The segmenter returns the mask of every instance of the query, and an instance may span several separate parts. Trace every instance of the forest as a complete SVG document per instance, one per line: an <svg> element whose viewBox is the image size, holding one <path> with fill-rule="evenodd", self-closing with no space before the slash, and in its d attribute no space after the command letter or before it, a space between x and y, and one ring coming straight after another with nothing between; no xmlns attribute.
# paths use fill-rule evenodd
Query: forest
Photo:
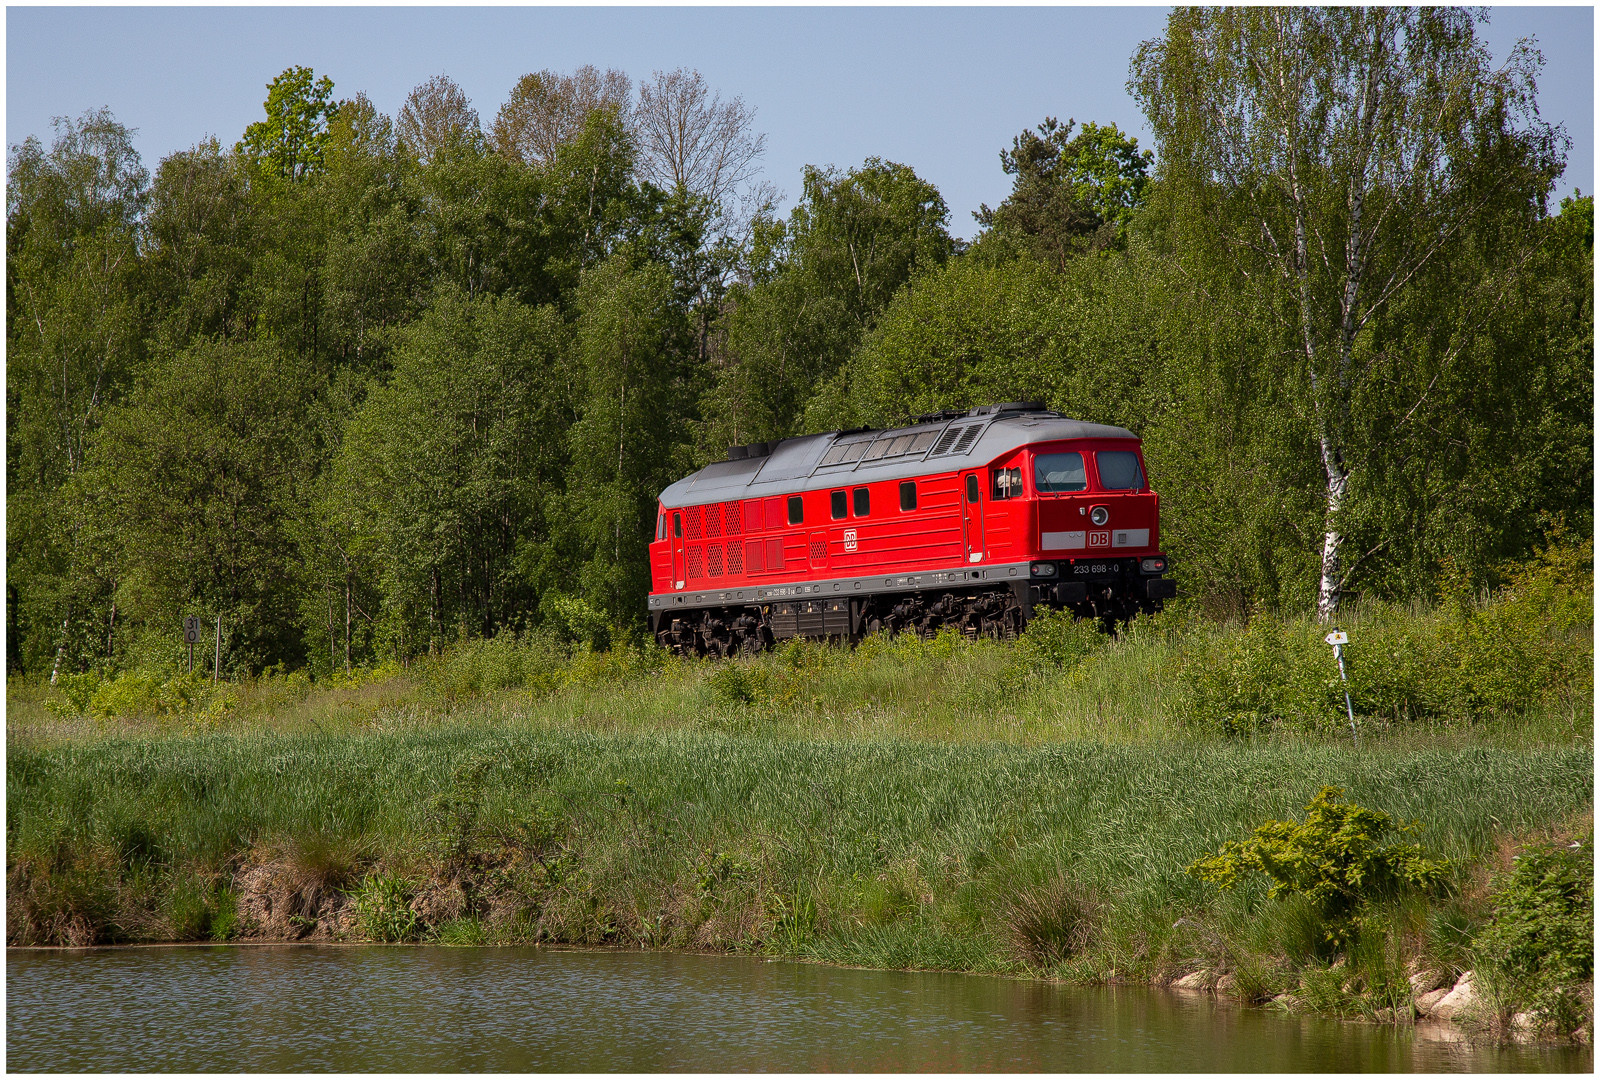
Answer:
<svg viewBox="0 0 1600 1080"><path fill-rule="evenodd" d="M1055 117L994 140L1011 192L961 241L941 193L907 164L872 157L847 168L807 166L793 210L779 215L755 110L688 69L632 74L586 66L524 75L487 120L447 75L418 85L393 118L308 67L290 67L268 84L262 114L230 144L211 136L148 167L111 109L94 110L9 147L7 188L7 665L13 675L176 668L184 616L221 621L223 676L303 669L314 677L556 623L641 632L655 499L661 488L740 443L905 419L933 410L1033 398L1076 418L1125 426L1141 436L1183 601L1207 618L1239 623L1257 612L1332 615L1363 598L1401 602L1490 589L1539 549L1593 535L1593 202L1581 192L1552 205L1569 143L1534 107L1539 54L1527 43L1497 65L1476 31L1481 14L1431 9L1182 9L1130 59L1128 87L1155 135L1148 150L1113 124Z"/></svg>

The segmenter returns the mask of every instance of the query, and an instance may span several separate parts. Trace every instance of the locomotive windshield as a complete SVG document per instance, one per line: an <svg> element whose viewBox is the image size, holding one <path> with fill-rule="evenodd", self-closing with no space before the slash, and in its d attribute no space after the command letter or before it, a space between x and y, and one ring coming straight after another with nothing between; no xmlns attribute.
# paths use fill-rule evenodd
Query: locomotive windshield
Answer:
<svg viewBox="0 0 1600 1080"><path fill-rule="evenodd" d="M1144 480L1136 452L1128 451L1099 451L1096 456L1100 482L1104 490L1136 490L1144 487Z"/></svg>
<svg viewBox="0 0 1600 1080"><path fill-rule="evenodd" d="M1087 479L1083 456L1080 452L1041 453L1035 456L1035 489L1041 493L1070 492L1081 491L1087 489Z"/></svg>

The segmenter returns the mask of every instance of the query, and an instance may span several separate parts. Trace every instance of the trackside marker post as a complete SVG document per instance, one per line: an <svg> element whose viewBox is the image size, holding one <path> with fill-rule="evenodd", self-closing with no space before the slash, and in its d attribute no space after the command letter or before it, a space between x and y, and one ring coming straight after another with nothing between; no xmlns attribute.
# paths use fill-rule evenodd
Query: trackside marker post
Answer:
<svg viewBox="0 0 1600 1080"><path fill-rule="evenodd" d="M1358 745L1356 726L1351 699L1348 689L1348 682L1342 652L1342 646L1348 642L1348 635L1344 632L1336 629L1325 637L1325 642L1333 647L1336 660L1338 664L1341 681L1344 686L1344 695L1354 744Z"/></svg>

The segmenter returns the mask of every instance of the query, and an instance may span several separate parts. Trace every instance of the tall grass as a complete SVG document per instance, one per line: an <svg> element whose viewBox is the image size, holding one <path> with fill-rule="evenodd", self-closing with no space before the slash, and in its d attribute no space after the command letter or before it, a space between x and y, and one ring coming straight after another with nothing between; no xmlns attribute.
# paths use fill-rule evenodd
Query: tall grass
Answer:
<svg viewBox="0 0 1600 1080"><path fill-rule="evenodd" d="M469 798L477 838L523 835L536 824L580 870L555 897L590 915L552 917L546 931L559 939L646 940L645 922L662 914L687 942L699 931L684 899L740 889L765 942L787 924L793 949L844 958L861 929L919 926L932 935L991 941L986 967L1006 966L1005 929L1013 897L1062 878L1105 899L1131 929L1170 926L1174 912L1260 906L1261 892L1220 896L1182 871L1192 860L1268 818L1288 816L1324 783L1340 784L1358 801L1422 823L1425 847L1467 866L1504 835L1581 813L1589 804L1593 765L1586 750L1362 750L1332 743L948 746L898 740L848 741L694 732L623 735L452 727L363 735L200 736L13 747L7 761L8 849L13 886L97 880L82 917L102 920L101 938L149 936L107 907L147 905L176 879L224 880L263 849L312 838L424 876L437 864L441 800ZM14 904L7 917L13 941L43 932ZM589 917L599 907L610 911L614 929L605 932Z"/></svg>
<svg viewBox="0 0 1600 1080"><path fill-rule="evenodd" d="M474 718L491 726L515 717L554 730L632 731L700 729L856 738L894 737L1037 744L1076 738L1116 741L1283 733L1338 734L1347 730L1343 691L1348 687L1362 734L1463 730L1525 742L1588 741L1593 717L1591 589L1587 548L1551 548L1528 566L1513 569L1500 592L1472 599L1457 594L1436 605L1360 603L1346 613L1348 685L1341 681L1321 623L1260 614L1242 626L1203 621L1180 604L1156 617L1138 619L1114 639L1058 615L1038 618L1018 643L969 642L948 632L932 640L870 638L852 650L792 640L764 657L721 663L683 661L621 638L606 652L540 631L467 642L403 668L393 663L312 682L301 671L218 685L173 672L87 673L65 677L54 687L15 678L7 686L10 737L88 737L121 731L384 730Z"/></svg>

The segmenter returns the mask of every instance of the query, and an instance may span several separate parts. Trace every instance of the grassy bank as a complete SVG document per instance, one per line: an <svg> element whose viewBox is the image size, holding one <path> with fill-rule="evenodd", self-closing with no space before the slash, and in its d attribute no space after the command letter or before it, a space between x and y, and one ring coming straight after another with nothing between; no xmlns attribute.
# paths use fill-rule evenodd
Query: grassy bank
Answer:
<svg viewBox="0 0 1600 1080"><path fill-rule="evenodd" d="M1109 640L1083 624L1041 619L1019 643L873 638L852 652L792 642L770 656L719 664L676 661L649 647L594 647L541 632L463 644L435 658L317 680L286 672L219 686L169 672L88 673L49 685L14 679L8 688L8 941L55 944L259 938L568 943L749 951L851 964L1161 981L1193 972L1241 999L1350 1015L1401 1019L1419 985L1478 971L1482 1023L1502 1024L1517 1010L1542 1009L1564 1033L1589 1022L1591 946L1556 965L1540 959L1592 922L1592 886L1573 891L1592 852L1592 651L1587 583L1549 559L1496 595L1421 607L1362 606L1345 622L1360 743L1352 743L1324 626L1263 616L1242 627L1203 622L1177 608ZM1270 820L1294 821L1328 784L1354 803L1419 826L1409 841L1444 868L1427 890L1373 887L1343 916L1304 890L1272 898L1260 873L1222 889L1187 868Z"/></svg>
<svg viewBox="0 0 1600 1080"><path fill-rule="evenodd" d="M1330 742L1192 743L941 746L901 740L838 741L698 732L622 735L446 726L434 730L382 733L176 737L12 747L8 760L9 863L8 936L13 943L302 937L409 938L449 942L532 941L754 951L852 964L1148 979L1203 967L1238 973L1238 993L1255 1001L1298 989L1339 961L1312 906L1267 898L1264 880L1221 891L1184 872L1192 861L1270 818L1293 817L1323 784L1340 784L1355 801L1422 824L1417 840L1452 866L1446 889L1430 901L1395 899L1375 906L1356 987L1339 978L1318 1006L1352 1013L1392 1008L1412 971L1472 969L1478 933L1491 913L1490 879L1507 866L1512 842L1552 828L1567 836L1589 829L1593 763L1588 749L1361 749Z"/></svg>

